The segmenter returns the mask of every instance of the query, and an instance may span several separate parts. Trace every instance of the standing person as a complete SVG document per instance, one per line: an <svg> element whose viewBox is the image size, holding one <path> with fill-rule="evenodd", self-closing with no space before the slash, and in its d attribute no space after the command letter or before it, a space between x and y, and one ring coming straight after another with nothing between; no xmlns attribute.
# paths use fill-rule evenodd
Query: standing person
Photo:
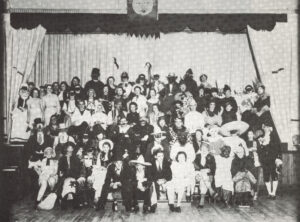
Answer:
<svg viewBox="0 0 300 222"><path fill-rule="evenodd" d="M197 104L197 111L202 113L205 109L205 108L207 105L207 96L205 94L205 88L202 86L201 85L198 89L198 95L195 97L194 97Z"/></svg>
<svg viewBox="0 0 300 222"><path fill-rule="evenodd" d="M75 89L78 85L79 87L82 91L82 87L80 83L82 82L80 81L79 77L76 76L72 78L70 86L70 90L74 90L75 92Z"/></svg>
<svg viewBox="0 0 300 222"><path fill-rule="evenodd" d="M55 138L58 134L59 133L59 129L58 125L59 127L58 116L55 114L50 117L50 122L48 126L46 126L44 130L46 135L50 136L52 143L53 144Z"/></svg>
<svg viewBox="0 0 300 222"><path fill-rule="evenodd" d="M208 81L208 76L205 74L201 74L199 80L200 78L200 86L202 86L206 89L211 89L212 87L213 86L209 83L208 83L207 79Z"/></svg>
<svg viewBox="0 0 300 222"><path fill-rule="evenodd" d="M248 130L246 140L245 140L247 147L249 151L249 157L251 158L252 164L254 167L251 169L250 170L252 174L253 174L257 181L253 186L254 194L253 200L257 200L259 192L259 185L261 174L261 164L259 159L258 152L261 150L260 145L256 139L254 137L254 133L252 130Z"/></svg>
<svg viewBox="0 0 300 222"><path fill-rule="evenodd" d="M52 85L52 93L58 96L60 92L60 90L59 83L57 82L53 82Z"/></svg>
<svg viewBox="0 0 300 222"><path fill-rule="evenodd" d="M153 105L155 104L159 105L160 102L156 91L155 89L150 89L149 92L149 96L147 101L148 109L148 113L146 114L150 115L148 114L153 111Z"/></svg>
<svg viewBox="0 0 300 222"><path fill-rule="evenodd" d="M221 102L222 105L225 110L225 107L228 102L230 103L232 107L232 110L235 114L238 110L238 108L237 103L234 97L231 96L231 88L227 85L225 85L223 89L224 95L225 93L225 98L222 99Z"/></svg>
<svg viewBox="0 0 300 222"><path fill-rule="evenodd" d="M100 76L100 69L96 68L93 68L91 74L91 76L92 80L88 81L86 84L84 88L85 94L87 93L89 89L94 89L94 90L96 94L96 99L100 98L103 90L104 84L104 83L99 80Z"/></svg>
<svg viewBox="0 0 300 222"><path fill-rule="evenodd" d="M153 127L157 126L159 118L165 115L164 114L164 113L159 110L159 105L157 104L153 104L152 107L152 111L148 112L148 116L150 125L155 126Z"/></svg>
<svg viewBox="0 0 300 222"><path fill-rule="evenodd" d="M115 83L115 78L113 76L109 76L107 79L106 85L108 86L108 91L109 101L113 101L114 97L115 97L117 85Z"/></svg>
<svg viewBox="0 0 300 222"><path fill-rule="evenodd" d="M186 72L186 73L183 79L184 82L187 87L187 91L191 92L194 98L196 98L198 94L198 89L196 81L193 78L193 72L191 68L189 68Z"/></svg>
<svg viewBox="0 0 300 222"><path fill-rule="evenodd" d="M229 100L224 106L224 109L222 109L222 125L223 125L230 122L235 121L237 121L237 115L233 108L233 106Z"/></svg>
<svg viewBox="0 0 300 222"><path fill-rule="evenodd" d="M47 94L42 98L44 109L45 121L45 125L48 125L50 121L50 117L55 114L59 115L61 110L60 103L57 95L53 94L52 91L52 86L48 84L46 90L47 88Z"/></svg>
<svg viewBox="0 0 300 222"><path fill-rule="evenodd" d="M260 161L262 166L264 178L264 180L268 193L268 198L272 199L276 199L276 193L278 185L278 175L280 172L279 170L282 164L280 147L276 142L276 138L275 140L276 135L271 125L263 124L262 127L264 134L262 138L261 136L258 140L260 144L261 148L259 152L258 151Z"/></svg>
<svg viewBox="0 0 300 222"><path fill-rule="evenodd" d="M11 132L10 139L12 141L25 141L29 138L30 134L30 131L27 131L28 127L27 121L28 117L28 107L27 102L29 98L29 96L28 87L25 85L21 86L21 87L19 91L19 97L17 100L16 104L13 105L11 116L12 120Z"/></svg>
<svg viewBox="0 0 300 222"><path fill-rule="evenodd" d="M39 97L39 91L37 88L33 88L35 89L32 89L31 98L27 101L28 111L28 115L27 122L30 128L34 127L33 126L34 121L36 118L40 118L43 120L44 120L44 116L43 109L42 101Z"/></svg>
<svg viewBox="0 0 300 222"><path fill-rule="evenodd" d="M69 90L68 92L69 87L66 81L62 81L60 84L60 91L58 96L60 103L62 109L64 104L67 100L68 98L68 94Z"/></svg>
<svg viewBox="0 0 300 222"><path fill-rule="evenodd" d="M112 108L110 112L109 110L107 117L108 115L108 126L117 125L120 119L124 117L126 118L127 114L122 108L122 101L118 100L120 101L117 101L112 104Z"/></svg>
<svg viewBox="0 0 300 222"><path fill-rule="evenodd" d="M160 79L160 75L158 74L154 74L153 76L153 80L150 84L150 89L154 89L157 93L157 95L158 93L160 98L160 94L163 89L164 91L164 84Z"/></svg>
<svg viewBox="0 0 300 222"><path fill-rule="evenodd" d="M57 159L58 159L62 156L66 149L67 144L70 142L75 143L74 138L73 138L67 134L67 131L68 129L64 123L60 123L62 124L59 124L59 131L58 136L55 137L53 144L53 149L55 152Z"/></svg>
<svg viewBox="0 0 300 222"><path fill-rule="evenodd" d="M168 115L172 114L169 112L171 107L175 100L174 97L179 91L179 86L177 82L176 83L177 75L176 77L175 73L169 73L167 77L168 81L168 84L166 84L164 89L165 90L161 91L161 96L163 97L161 103L161 110ZM168 113L170 114L167 114Z"/></svg>
<svg viewBox="0 0 300 222"><path fill-rule="evenodd" d="M143 88L142 93L144 96L148 96L148 92L149 86L147 83L146 77L145 74L140 74L137 79L136 82L138 84Z"/></svg>
<svg viewBox="0 0 300 222"><path fill-rule="evenodd" d="M193 134L198 129L203 129L205 125L204 117L201 113L196 110L197 108L197 104L194 100L192 103L191 101L189 108L190 108L190 112L188 112L185 116L185 125L189 133Z"/></svg>
<svg viewBox="0 0 300 222"><path fill-rule="evenodd" d="M221 112L218 112L217 110L216 101L213 99L209 101L208 106L202 114L203 114L205 123L205 126L210 127L217 126L221 126L222 122Z"/></svg>
<svg viewBox="0 0 300 222"><path fill-rule="evenodd" d="M121 83L119 84L120 88L121 86L124 92L123 95L123 99L124 99L126 103L131 100L132 94L132 88L133 90L132 85L134 85L130 82L129 81L129 77L127 72L123 72L121 75Z"/></svg>
<svg viewBox="0 0 300 222"><path fill-rule="evenodd" d="M129 105L129 109L127 110L129 110L127 116L127 120L129 125L133 126L137 124L138 124L140 117L139 113L137 111L137 107L138 107L136 103L135 102L131 102Z"/></svg>
<svg viewBox="0 0 300 222"><path fill-rule="evenodd" d="M109 94L109 87L106 85L104 85L101 98L99 100L102 104L104 108L106 113L107 113L110 111L112 104L111 106L111 102Z"/></svg>
<svg viewBox="0 0 300 222"><path fill-rule="evenodd" d="M77 104L77 108L72 115L71 120L72 125L76 126L80 126L83 122L85 122L89 125L90 125L92 120L90 111L86 109L86 107L84 101L79 100Z"/></svg>
<svg viewBox="0 0 300 222"><path fill-rule="evenodd" d="M143 88L139 85L135 85L133 88L134 94L135 94L132 99L131 102L135 102L137 105L137 112L138 112L140 116L145 116L147 114L148 108L146 96L142 95L143 91Z"/></svg>

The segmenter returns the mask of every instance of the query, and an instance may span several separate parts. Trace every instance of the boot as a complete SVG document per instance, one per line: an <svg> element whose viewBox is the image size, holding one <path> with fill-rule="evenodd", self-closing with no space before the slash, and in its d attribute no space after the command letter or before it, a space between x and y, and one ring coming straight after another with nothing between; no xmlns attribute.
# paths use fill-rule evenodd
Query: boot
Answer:
<svg viewBox="0 0 300 222"><path fill-rule="evenodd" d="M117 201L114 201L112 205L112 209L114 213L115 212L118 210L118 206Z"/></svg>
<svg viewBox="0 0 300 222"><path fill-rule="evenodd" d="M175 212L175 209L174 204L169 204L169 208L171 212Z"/></svg>
<svg viewBox="0 0 300 222"><path fill-rule="evenodd" d="M205 198L205 194L201 194L201 196L200 201L198 206L199 208L203 208L204 206Z"/></svg>

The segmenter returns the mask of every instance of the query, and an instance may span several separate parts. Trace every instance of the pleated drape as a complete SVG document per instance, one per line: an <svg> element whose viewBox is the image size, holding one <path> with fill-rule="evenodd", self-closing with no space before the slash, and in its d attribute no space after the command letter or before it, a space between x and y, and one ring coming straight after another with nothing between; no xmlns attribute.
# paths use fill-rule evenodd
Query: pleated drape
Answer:
<svg viewBox="0 0 300 222"><path fill-rule="evenodd" d="M64 34L52 34L46 35L32 72L31 80L40 85L57 81L67 80L69 83L73 76L77 76L81 79L83 83L90 79L90 74L93 67L98 67L101 71L101 80L105 81L108 76L113 75L119 83L121 71L128 71L131 80L134 81L140 73L146 73L147 69L144 64L149 61L153 67L152 72L160 74L163 81L166 81L166 77L169 72L174 72L179 76L183 76L188 68L192 68L195 74L195 78L198 82L200 74L205 73L209 76L209 81L214 84L217 79L219 87L229 83L235 89L243 87L247 84L252 82L256 75L248 45L247 39L245 34L230 34L226 35L218 33L190 33L183 32L179 33L161 34L160 38L127 36L126 34L119 35L109 34L86 34L82 35ZM115 57L120 67L118 70L113 62L113 57Z"/></svg>

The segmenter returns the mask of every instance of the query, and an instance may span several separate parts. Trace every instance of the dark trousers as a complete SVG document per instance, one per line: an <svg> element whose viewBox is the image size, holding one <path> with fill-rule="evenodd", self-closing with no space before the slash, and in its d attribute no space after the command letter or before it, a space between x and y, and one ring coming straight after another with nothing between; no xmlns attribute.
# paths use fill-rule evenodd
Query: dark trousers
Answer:
<svg viewBox="0 0 300 222"><path fill-rule="evenodd" d="M144 202L144 206L149 206L151 205L150 188L148 188L144 191L142 191L138 189L137 188L137 187L134 188L133 197L133 206L137 206L138 204L138 199L142 199Z"/></svg>

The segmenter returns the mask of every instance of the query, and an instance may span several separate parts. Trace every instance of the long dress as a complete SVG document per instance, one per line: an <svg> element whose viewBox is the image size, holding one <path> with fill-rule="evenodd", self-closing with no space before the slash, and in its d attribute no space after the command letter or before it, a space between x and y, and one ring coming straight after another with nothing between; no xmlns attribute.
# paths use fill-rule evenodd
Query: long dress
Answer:
<svg viewBox="0 0 300 222"><path fill-rule="evenodd" d="M28 109L29 115L29 126L32 126L33 123L36 118L41 118L42 120L43 116L42 105L42 100L39 98L30 98L27 102Z"/></svg>
<svg viewBox="0 0 300 222"><path fill-rule="evenodd" d="M216 155L215 158L216 165L215 178L215 184L216 188L221 187L226 190L234 192L233 191L233 184L231 170L232 161L232 157L225 158L219 155Z"/></svg>
<svg viewBox="0 0 300 222"><path fill-rule="evenodd" d="M45 111L45 125L48 125L50 121L51 116L55 114L60 112L60 103L57 95L53 94L47 94L42 98L43 104L45 108L44 113Z"/></svg>
<svg viewBox="0 0 300 222"><path fill-rule="evenodd" d="M20 97L15 107L12 112L12 121L11 136L10 141L13 142L22 142L27 141L30 135L30 131L27 130L28 127L27 122L27 111L28 113L27 106L27 99L23 99Z"/></svg>

